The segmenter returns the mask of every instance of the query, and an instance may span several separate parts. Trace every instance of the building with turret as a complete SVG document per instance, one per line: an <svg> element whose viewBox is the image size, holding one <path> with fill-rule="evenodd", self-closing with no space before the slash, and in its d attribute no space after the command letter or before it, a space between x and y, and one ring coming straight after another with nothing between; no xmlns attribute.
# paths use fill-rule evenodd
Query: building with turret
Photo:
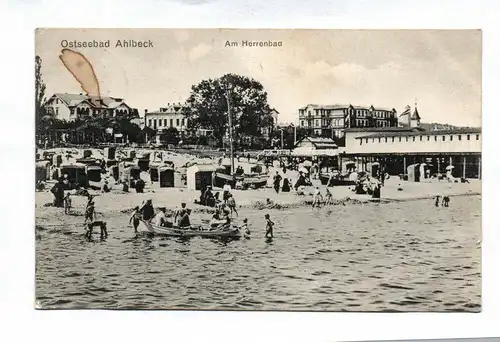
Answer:
<svg viewBox="0 0 500 342"><path fill-rule="evenodd" d="M408 105L406 106L404 111L399 115L398 122L399 127L418 127L420 126L421 118L418 111L417 106L415 102L415 107L413 113L411 111L411 107Z"/></svg>

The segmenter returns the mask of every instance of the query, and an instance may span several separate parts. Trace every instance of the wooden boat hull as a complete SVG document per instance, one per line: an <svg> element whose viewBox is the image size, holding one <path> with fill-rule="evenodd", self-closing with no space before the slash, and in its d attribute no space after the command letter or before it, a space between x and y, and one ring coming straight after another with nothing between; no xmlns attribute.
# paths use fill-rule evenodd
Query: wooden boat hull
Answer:
<svg viewBox="0 0 500 342"><path fill-rule="evenodd" d="M232 176L225 174L215 172L215 182L216 186L222 186L225 182L229 182L232 188L235 188L236 182L241 180L244 188L257 188L266 187L268 180L268 175L260 176Z"/></svg>
<svg viewBox="0 0 500 342"><path fill-rule="evenodd" d="M349 179L344 179L332 178L329 185L328 183L330 176L326 174L320 174L320 176L319 177L322 185L328 185L329 187L336 186L348 186L355 185L355 181L353 181Z"/></svg>
<svg viewBox="0 0 500 342"><path fill-rule="evenodd" d="M173 227L173 228L157 226L147 221L141 220L141 221L148 231L153 234L158 235L181 238L201 237L205 238L218 239L231 239L236 240L240 238L241 236L240 230L234 226L227 230L209 230L209 226L197 225L193 225L188 228L183 228Z"/></svg>

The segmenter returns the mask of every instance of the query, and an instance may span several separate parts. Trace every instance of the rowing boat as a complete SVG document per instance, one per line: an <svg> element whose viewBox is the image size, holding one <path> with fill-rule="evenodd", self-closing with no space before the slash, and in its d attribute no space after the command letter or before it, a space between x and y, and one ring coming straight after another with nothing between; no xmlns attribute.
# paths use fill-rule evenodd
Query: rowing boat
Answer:
<svg viewBox="0 0 500 342"><path fill-rule="evenodd" d="M230 184L233 189L236 185L236 182L241 181L243 188L253 188L257 189L266 186L269 178L269 176L261 174L257 175L237 175L233 176L218 172L215 172L215 185L222 187L226 182Z"/></svg>
<svg viewBox="0 0 500 342"><path fill-rule="evenodd" d="M198 237L217 239L232 239L236 240L241 237L241 233L238 227L234 226L228 229L221 229L211 230L208 225L192 225L189 227L184 228L174 227L163 227L157 226L147 221L141 220L149 232L158 235L183 238Z"/></svg>

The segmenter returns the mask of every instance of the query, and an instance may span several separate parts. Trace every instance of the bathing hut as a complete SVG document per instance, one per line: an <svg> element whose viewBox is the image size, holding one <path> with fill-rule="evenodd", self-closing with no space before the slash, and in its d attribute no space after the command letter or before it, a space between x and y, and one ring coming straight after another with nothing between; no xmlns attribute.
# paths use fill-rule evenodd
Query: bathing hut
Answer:
<svg viewBox="0 0 500 342"><path fill-rule="evenodd" d="M123 162L119 164L119 177L122 181L127 183L130 188L134 188L135 186L135 181L139 179L140 179L140 172L141 172L140 168L136 165L132 163L128 162Z"/></svg>
<svg viewBox="0 0 500 342"><path fill-rule="evenodd" d="M420 164L416 163L418 164L413 164L408 166L407 169L408 181L413 182L420 182L420 176L421 178L420 171Z"/></svg>
<svg viewBox="0 0 500 342"><path fill-rule="evenodd" d="M118 164L118 160L114 159L109 159L111 160L106 160L106 167L109 168L117 165Z"/></svg>
<svg viewBox="0 0 500 342"><path fill-rule="evenodd" d="M139 167L141 171L147 171L149 170L150 158L150 153L145 153L137 157L137 166Z"/></svg>
<svg viewBox="0 0 500 342"><path fill-rule="evenodd" d="M100 182L101 181L101 177L102 171L101 167L96 165L87 165L86 169L88 181L96 182Z"/></svg>
<svg viewBox="0 0 500 342"><path fill-rule="evenodd" d="M73 189L77 187L88 187L88 181L86 171L86 165L77 163L78 164L64 164L60 166L59 171L59 177L64 177L64 175L67 175L68 184L67 187L69 189Z"/></svg>
<svg viewBox="0 0 500 342"><path fill-rule="evenodd" d="M135 159L136 155L136 151L134 150L128 150L126 154L126 157L131 160Z"/></svg>
<svg viewBox="0 0 500 342"><path fill-rule="evenodd" d="M174 187L174 169L172 166L166 165L162 165L157 169L159 178L160 187Z"/></svg>
<svg viewBox="0 0 500 342"><path fill-rule="evenodd" d="M112 176L115 181L118 181L119 179L119 166L117 165L113 165L109 167L109 172L111 176Z"/></svg>
<svg viewBox="0 0 500 342"><path fill-rule="evenodd" d="M92 155L92 151L88 149L84 150L83 151L83 159L91 158Z"/></svg>
<svg viewBox="0 0 500 342"><path fill-rule="evenodd" d="M111 160L115 159L116 152L116 148L114 147L107 147L105 148L104 149L104 158L107 160Z"/></svg>
<svg viewBox="0 0 500 342"><path fill-rule="evenodd" d="M56 154L55 153L52 157L52 165L56 167L60 167L62 163L62 155Z"/></svg>
<svg viewBox="0 0 500 342"><path fill-rule="evenodd" d="M186 172L187 184L187 189L198 190L204 189L208 185L212 185L213 177L213 173L217 171L220 172L222 168L212 164L196 164L187 168Z"/></svg>
<svg viewBox="0 0 500 342"><path fill-rule="evenodd" d="M154 162L156 163L151 163L149 166L149 170L150 178L151 182L157 182L159 179L159 168L163 165L160 163Z"/></svg>
<svg viewBox="0 0 500 342"><path fill-rule="evenodd" d="M41 181L47 181L50 177L50 162L48 161L40 161L36 162L36 182Z"/></svg>

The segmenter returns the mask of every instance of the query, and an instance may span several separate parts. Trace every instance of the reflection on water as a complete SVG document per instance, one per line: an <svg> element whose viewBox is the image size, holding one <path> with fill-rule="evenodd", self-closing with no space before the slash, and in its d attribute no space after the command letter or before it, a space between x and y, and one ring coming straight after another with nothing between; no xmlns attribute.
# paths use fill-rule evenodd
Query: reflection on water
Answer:
<svg viewBox="0 0 500 342"><path fill-rule="evenodd" d="M432 200L385 204L371 204L314 209L306 208L287 211L269 211L275 224L275 238L269 241L265 239L264 211L242 212L251 221L252 239L226 243L198 238L182 241L139 234L137 238L127 223L127 215L107 219L110 236L103 242L98 237L88 242L76 227L46 228L37 231L37 268L36 285L37 297L43 308L109 308L178 309L296 310L361 311L480 311L481 300L480 247L477 242L480 238L481 198L468 196L453 198L449 208L435 208Z"/></svg>

